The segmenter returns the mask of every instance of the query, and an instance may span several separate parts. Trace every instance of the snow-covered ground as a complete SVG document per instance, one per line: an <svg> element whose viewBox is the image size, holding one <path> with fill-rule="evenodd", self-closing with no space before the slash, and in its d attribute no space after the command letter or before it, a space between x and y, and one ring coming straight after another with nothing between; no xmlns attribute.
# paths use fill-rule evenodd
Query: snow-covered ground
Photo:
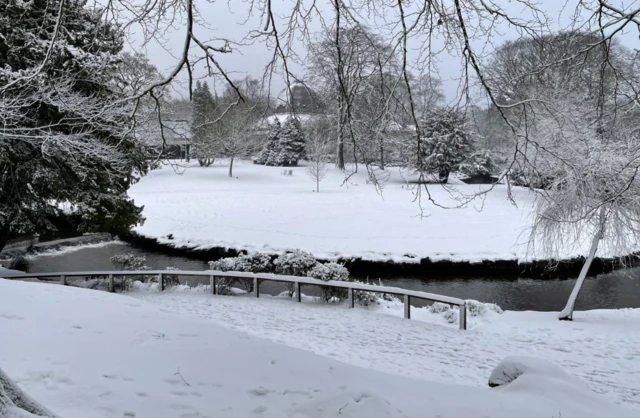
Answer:
<svg viewBox="0 0 640 418"><path fill-rule="evenodd" d="M62 417L278 417L305 418L337 417L548 418L637 417L638 360L637 311L581 313L575 323L560 323L547 314L505 314L503 318L467 333L438 325L360 310L244 297L215 297L195 292L133 293L133 297L70 287L0 280L0 366L29 394ZM581 378L587 377L590 388L607 393L600 396L555 376L532 375L495 390L485 387L492 368L502 360L503 353L523 351L558 361L568 373ZM281 344L250 335L249 331L286 344ZM630 404L617 407L612 400Z"/></svg>
<svg viewBox="0 0 640 418"><path fill-rule="evenodd" d="M213 167L202 168L193 163L179 175L169 166L151 172L129 190L137 205L144 205L145 225L135 228L138 233L172 245L205 248L218 246L272 253L298 248L313 253L317 258L328 259L358 257L369 260L390 260L415 263L421 258L475 261L535 257L527 252L528 230L534 194L526 189L514 188L517 207L508 200L506 186L497 186L492 192L460 209L444 209L429 203L423 190L422 214L415 195L415 185L405 183L407 173L395 168L389 169L390 177L381 195L367 181L366 171L363 167L344 185L344 173L332 168L320 187L320 193L313 192L314 186L303 167L284 168L255 165L248 161L239 161L234 169L235 178L229 178L223 161L217 161ZM439 204L454 207L460 204L441 186L431 185L428 190ZM458 192L467 195L475 194L481 186L457 184ZM281 175L290 169L294 175Z"/></svg>

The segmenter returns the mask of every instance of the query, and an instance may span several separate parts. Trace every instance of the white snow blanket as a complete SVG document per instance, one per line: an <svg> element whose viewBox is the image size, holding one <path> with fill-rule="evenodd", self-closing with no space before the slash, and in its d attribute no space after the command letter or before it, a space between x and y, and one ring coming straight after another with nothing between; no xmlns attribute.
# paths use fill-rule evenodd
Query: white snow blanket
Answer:
<svg viewBox="0 0 640 418"><path fill-rule="evenodd" d="M101 417L275 417L308 418L381 417L506 418L547 418L560 415L565 418L637 417L638 409L616 405L604 396L592 394L589 402L553 395L552 388L540 388L548 381L530 382L531 390L501 391L459 384L446 384L395 375L356 366L256 337L232 328L240 328L226 318L218 317L217 321L229 323L223 326L185 311L189 300L205 314L205 297L196 302L192 294L165 294L185 297L180 312L126 296L91 290L24 282L0 280L0 363L5 371L21 388L61 417L72 418ZM424 352L412 353L411 341L420 335L437 345L440 338L450 338L449 352L452 359L465 353L467 369L479 367L473 348L459 345L461 337L470 343L483 337L446 328L369 312L306 304L306 321L297 323L297 340L342 351L341 341L351 341L355 348L364 340L356 338L369 333L364 347L347 353L355 357L367 355L370 340L378 340L375 349L385 364L406 367L408 357L424 358ZM235 311L223 311L259 332L265 321L283 311L271 310L270 305L292 307L293 303L270 300L252 300L240 297L206 297L208 305L235 304ZM286 319L280 332L284 343L289 339ZM342 321L333 322L329 312L341 312ZM300 319L300 311L293 310L289 316ZM359 320L360 314L367 316L368 324ZM455 380L456 367L452 366L451 381ZM333 338L319 338L324 333L332 334ZM386 324L395 324L392 335ZM317 339L307 340L308 334L315 334ZM256 315L256 306L264 308ZM490 370L484 370L485 382Z"/></svg>
<svg viewBox="0 0 640 418"><path fill-rule="evenodd" d="M422 213L416 200L415 185L405 183L404 176L410 174L394 167L388 170L390 177L381 195L368 183L364 166L344 185L345 173L332 168L320 187L320 193L312 192L315 186L306 174L304 167L268 167L241 161L235 163L234 178L229 178L223 160L205 169L191 163L179 176L169 165L151 172L128 191L138 205L144 205L145 224L134 229L138 233L175 246L206 248L217 246L267 253L277 253L298 248L312 253L316 258L327 259L361 257L366 260L387 260L412 263L426 257L436 260L470 261L526 259L536 254L527 255L528 230L534 193L522 188L514 188L518 207L508 200L506 186L498 186L489 194L457 209L444 209L429 203L423 189ZM439 204L455 207L460 204L440 185L429 185L430 193ZM457 184L458 191L467 195L475 194L484 186ZM292 175L281 175L285 171L292 171Z"/></svg>

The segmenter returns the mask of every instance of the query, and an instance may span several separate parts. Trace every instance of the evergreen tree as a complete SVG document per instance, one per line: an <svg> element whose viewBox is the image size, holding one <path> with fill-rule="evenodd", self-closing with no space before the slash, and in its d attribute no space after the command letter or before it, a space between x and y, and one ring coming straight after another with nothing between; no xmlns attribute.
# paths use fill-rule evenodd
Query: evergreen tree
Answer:
<svg viewBox="0 0 640 418"><path fill-rule="evenodd" d="M262 150L256 159L254 159L254 163L258 164L275 165L272 164L280 150L279 142L282 128L278 119L276 117L274 123L270 124L269 134L268 135L264 146Z"/></svg>
<svg viewBox="0 0 640 418"><path fill-rule="evenodd" d="M198 81L193 92L193 116L191 130L192 142L195 148L195 154L200 166L209 166L214 162L215 156L215 137L213 134L213 118L215 114L215 101L207 83Z"/></svg>
<svg viewBox="0 0 640 418"><path fill-rule="evenodd" d="M447 183L451 171L456 170L459 166L472 152L471 140L464 129L465 122L464 115L453 109L443 109L431 113L421 120L420 127L420 141L412 143L411 164L421 175L425 173L438 175L440 183Z"/></svg>
<svg viewBox="0 0 640 418"><path fill-rule="evenodd" d="M304 156L305 146L304 134L303 133L299 121L293 118L288 118L282 126L281 134L279 140L277 153L272 153L269 160L267 161L267 165L284 166L293 166L297 165L299 160Z"/></svg>
<svg viewBox="0 0 640 418"><path fill-rule="evenodd" d="M50 231L62 224L73 226L81 231L126 232L133 225L142 221L141 211L126 194L127 188L148 168L140 145L132 139L131 116L133 105L120 94L114 80L123 44L121 29L104 22L100 9L85 7L86 1L66 0L60 9L61 0L35 0L30 2L0 1L0 125L4 126L0 133L0 250L12 234Z"/></svg>

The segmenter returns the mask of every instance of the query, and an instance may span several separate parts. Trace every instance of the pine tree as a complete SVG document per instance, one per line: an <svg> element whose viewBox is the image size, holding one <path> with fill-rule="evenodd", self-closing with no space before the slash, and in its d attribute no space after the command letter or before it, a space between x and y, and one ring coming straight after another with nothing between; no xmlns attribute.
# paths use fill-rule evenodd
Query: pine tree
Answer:
<svg viewBox="0 0 640 418"><path fill-rule="evenodd" d="M421 120L420 127L420 142L412 144L413 149L412 153L411 164L420 174L437 174L441 183L447 183L450 173L458 168L460 163L464 161L472 152L471 140L464 129L465 119L461 113L453 109L444 109L431 113Z"/></svg>
<svg viewBox="0 0 640 418"><path fill-rule="evenodd" d="M141 211L125 193L138 174L146 173L147 165L142 148L132 137L131 118L133 104L126 101L116 87L115 76L123 43L123 34L119 28L103 21L101 10L86 6L86 1L66 0L62 9L60 0L26 2L6 1L0 3L0 124L4 127L0 132L0 250L12 234L50 231L63 223L84 231L126 232L133 225L142 221Z"/></svg>
<svg viewBox="0 0 640 418"><path fill-rule="evenodd" d="M272 163L267 165L286 166L296 166L299 160L303 157L305 149L305 142L303 133L299 122L297 119L289 118L282 126L282 132L279 141L279 150L277 154L273 155L273 159L269 161Z"/></svg>
<svg viewBox="0 0 640 418"><path fill-rule="evenodd" d="M200 166L209 166L214 162L215 156L215 137L212 132L214 128L213 125L213 120L215 108L215 101L207 83L203 82L197 81L193 94L193 117L191 129L192 142L195 148L195 154Z"/></svg>
<svg viewBox="0 0 640 418"><path fill-rule="evenodd" d="M269 134L268 135L264 146L262 150L258 156L253 162L257 164L268 165L274 165L275 158L280 151L280 147L279 142L282 128L278 119L275 119L274 123L270 124Z"/></svg>

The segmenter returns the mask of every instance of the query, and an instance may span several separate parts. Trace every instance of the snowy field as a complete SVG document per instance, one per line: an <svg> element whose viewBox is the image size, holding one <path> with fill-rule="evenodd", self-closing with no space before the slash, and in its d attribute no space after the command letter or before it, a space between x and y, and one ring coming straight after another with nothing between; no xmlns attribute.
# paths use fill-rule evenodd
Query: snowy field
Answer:
<svg viewBox="0 0 640 418"><path fill-rule="evenodd" d="M313 192L315 184L308 178L304 167L286 168L294 173L291 177L282 175L284 168L255 165L248 161L238 162L233 174L238 178L228 178L225 163L217 161L213 167L202 168L193 162L180 176L169 166L153 171L130 189L129 193L138 205L144 205L145 224L135 229L138 233L172 245L205 248L220 246L259 252L276 253L297 248L310 252L320 259L361 257L368 260L391 260L405 262L415 262L422 258L474 261L536 258L536 254L527 254L528 228L534 193L520 187L514 190L518 206L514 206L508 199L505 186L498 186L483 199L478 199L461 209L443 209L428 202L423 192L423 217L414 194L415 185L406 184L405 174L397 168L389 169L390 177L381 195L368 183L364 167L344 186L344 173L334 169L330 171L320 187L320 193ZM455 207L459 204L440 186L432 184L429 188L438 204ZM457 184L458 191L466 195L476 193L480 186Z"/></svg>
<svg viewBox="0 0 640 418"><path fill-rule="evenodd" d="M544 418L629 418L638 416L640 377L639 311L597 311L577 314L575 323L560 323L552 314L512 313L489 317L466 333L441 325L358 309L248 297L215 297L198 292L133 292L130 296L47 284L0 280L0 366L27 392L63 418L106 417L275 417L308 418L341 417ZM542 375L524 375L505 387L490 389L485 387L492 368L508 355L524 354L553 360L572 375L585 380L594 393L564 379Z"/></svg>

